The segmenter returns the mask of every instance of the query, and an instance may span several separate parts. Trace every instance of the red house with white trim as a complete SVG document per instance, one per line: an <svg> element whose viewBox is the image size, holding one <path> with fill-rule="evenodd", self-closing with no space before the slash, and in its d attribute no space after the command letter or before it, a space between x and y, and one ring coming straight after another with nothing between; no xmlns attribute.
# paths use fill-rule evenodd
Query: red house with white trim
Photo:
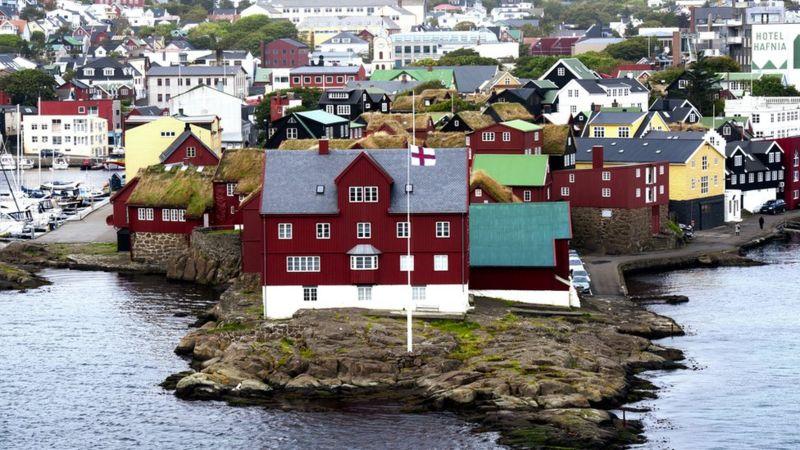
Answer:
<svg viewBox="0 0 800 450"><path fill-rule="evenodd" d="M266 150L261 201L251 200L244 204L243 271L261 274L265 317L289 318L299 309L354 307L390 310L403 310L412 298L414 309L464 313L468 307L467 156L465 149L437 150L435 166L411 166L411 183L406 185L407 149L361 150L328 150L327 141L320 141L319 151L296 151ZM405 214L410 197L410 225ZM407 285L409 269L412 289ZM410 241L411 259L406 253Z"/></svg>
<svg viewBox="0 0 800 450"><path fill-rule="evenodd" d="M364 66L304 66L300 67L296 67L290 70L290 88L299 88L303 87L310 88L328 89L333 88L343 88L351 81L362 81L367 79Z"/></svg>
<svg viewBox="0 0 800 450"><path fill-rule="evenodd" d="M609 254L637 252L651 248L653 236L659 235L667 220L669 204L669 161L604 167L604 150L602 146L593 146L592 151L592 168L552 171L554 200L570 201L573 229L573 246Z"/></svg>
<svg viewBox="0 0 800 450"><path fill-rule="evenodd" d="M800 136L779 139L775 140L784 151L783 162L785 171L784 180L784 200L786 201L788 209L796 209L800 208Z"/></svg>
<svg viewBox="0 0 800 450"><path fill-rule="evenodd" d="M467 135L467 145L472 155L481 154L540 154L542 147L542 127L522 120L512 120L510 121L497 123L473 131Z"/></svg>
<svg viewBox="0 0 800 450"><path fill-rule="evenodd" d="M216 166L220 160L219 156L199 139L190 129L190 125L188 122L185 127L185 131L175 139L171 145L165 149L159 157L162 165L179 164L197 166Z"/></svg>
<svg viewBox="0 0 800 450"><path fill-rule="evenodd" d="M121 103L119 100L105 99L97 99L93 100L88 99L60 101L55 100L51 101L39 101L39 115L94 115L106 119L110 137L117 130L122 131L123 124L121 112Z"/></svg>
<svg viewBox="0 0 800 450"><path fill-rule="evenodd" d="M212 222L215 227L236 228L241 228L243 224L242 204L256 191L261 191L261 176L263 172L264 158L264 152L260 149L227 149L223 154L213 178L213 189L214 203L212 217Z"/></svg>

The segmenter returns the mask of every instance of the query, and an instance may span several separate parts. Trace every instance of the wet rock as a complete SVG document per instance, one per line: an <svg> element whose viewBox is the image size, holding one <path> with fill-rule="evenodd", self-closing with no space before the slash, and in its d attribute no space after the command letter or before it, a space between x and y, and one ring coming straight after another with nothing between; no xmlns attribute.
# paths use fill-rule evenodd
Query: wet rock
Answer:
<svg viewBox="0 0 800 450"><path fill-rule="evenodd" d="M578 394L569 394L565 395L548 395L540 396L536 399L538 404L546 409L567 408L588 408L590 405L588 399L582 395Z"/></svg>
<svg viewBox="0 0 800 450"><path fill-rule="evenodd" d="M274 390L266 384L258 380L249 379L245 379L238 384L233 390L233 393L243 397L266 397Z"/></svg>
<svg viewBox="0 0 800 450"><path fill-rule="evenodd" d="M209 374L203 373L194 373L181 379L176 385L176 389L175 393L178 397L186 399L211 400L221 398L224 391L223 385L214 380Z"/></svg>
<svg viewBox="0 0 800 450"><path fill-rule="evenodd" d="M322 386L318 379L306 374L302 374L289 381L285 386L286 389L316 389Z"/></svg>

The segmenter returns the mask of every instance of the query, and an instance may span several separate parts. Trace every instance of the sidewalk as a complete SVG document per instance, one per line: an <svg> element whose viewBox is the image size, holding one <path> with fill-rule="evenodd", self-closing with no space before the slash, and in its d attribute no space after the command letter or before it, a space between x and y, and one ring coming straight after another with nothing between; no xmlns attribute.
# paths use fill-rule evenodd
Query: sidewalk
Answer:
<svg viewBox="0 0 800 450"><path fill-rule="evenodd" d="M619 255L581 256L592 279L592 289L595 295L619 296L626 294L623 290L619 272L620 265L641 260L660 258L691 257L713 252L736 251L743 245L756 239L770 235L778 226L786 221L800 218L800 210L794 210L781 215L764 215L765 225L763 230L759 229L758 219L760 215L755 215L741 222L741 231L740 236L735 236L733 223L715 228L696 232L693 240L684 247L679 249L660 251L631 255Z"/></svg>
<svg viewBox="0 0 800 450"><path fill-rule="evenodd" d="M116 242L116 233L114 228L106 224L106 217L112 213L112 206L108 204L92 212L82 220L70 221L65 222L61 227L55 230L41 235L34 240L35 242L46 243L111 243Z"/></svg>

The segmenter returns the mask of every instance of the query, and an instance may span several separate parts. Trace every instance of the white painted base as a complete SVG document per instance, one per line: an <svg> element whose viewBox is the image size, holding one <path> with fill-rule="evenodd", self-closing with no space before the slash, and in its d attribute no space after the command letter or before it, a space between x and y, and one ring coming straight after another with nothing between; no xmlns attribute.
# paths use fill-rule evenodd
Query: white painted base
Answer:
<svg viewBox="0 0 800 450"><path fill-rule="evenodd" d="M729 189L724 192L725 200L725 211L724 218L725 222L741 222L742 196L742 190L733 190Z"/></svg>
<svg viewBox="0 0 800 450"><path fill-rule="evenodd" d="M303 286L294 285L286 286L262 286L262 297L265 317L273 319L290 319L299 309L361 308L385 310L404 310L410 302L411 292L407 285L376 285L372 287L372 300L359 301L357 285L325 285L317 286L317 301L303 301ZM426 285L425 300L415 301L414 308L434 309L444 313L465 313L469 307L468 298L469 298L467 285L454 284L456 285Z"/></svg>
<svg viewBox="0 0 800 450"><path fill-rule="evenodd" d="M777 189L771 188L772 189L749 190L743 191L742 204L742 208L752 213L757 213L761 206L769 200L777 199Z"/></svg>
<svg viewBox="0 0 800 450"><path fill-rule="evenodd" d="M544 291L522 290L473 290L469 292L474 296L494 298L530 304L564 307L580 307L580 300L574 288L570 287L569 291Z"/></svg>

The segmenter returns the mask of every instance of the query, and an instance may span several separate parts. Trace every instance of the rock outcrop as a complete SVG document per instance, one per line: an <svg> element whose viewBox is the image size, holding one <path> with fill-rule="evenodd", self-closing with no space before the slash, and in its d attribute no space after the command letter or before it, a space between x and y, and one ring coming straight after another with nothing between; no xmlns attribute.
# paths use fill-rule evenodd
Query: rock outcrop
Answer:
<svg viewBox="0 0 800 450"><path fill-rule="evenodd" d="M197 373L187 374L176 383L176 394L187 399L221 399L236 402L279 404L301 401L319 406L325 398L340 401L390 397L416 409L450 409L489 428L502 431L503 442L516 446L548 445L617 446L636 438L635 427L625 429L606 409L631 399L635 370L672 366L683 356L679 352L653 345L647 338L683 333L675 323L622 299L586 299L583 316L525 317L512 314L508 305L498 301L481 299L465 321L441 320L414 320L414 354L405 352L405 322L401 319L371 315L363 310L333 310L301 311L290 321L268 321L260 319L260 303L254 281L239 281L228 290L211 313L215 320L188 334L175 351L191 356Z"/></svg>
<svg viewBox="0 0 800 450"><path fill-rule="evenodd" d="M241 246L238 232L233 230L212 231L208 230L194 230L191 236L189 245L187 250L169 258L166 263L166 272L168 278L207 284L220 285L228 283L239 275L241 264Z"/></svg>

